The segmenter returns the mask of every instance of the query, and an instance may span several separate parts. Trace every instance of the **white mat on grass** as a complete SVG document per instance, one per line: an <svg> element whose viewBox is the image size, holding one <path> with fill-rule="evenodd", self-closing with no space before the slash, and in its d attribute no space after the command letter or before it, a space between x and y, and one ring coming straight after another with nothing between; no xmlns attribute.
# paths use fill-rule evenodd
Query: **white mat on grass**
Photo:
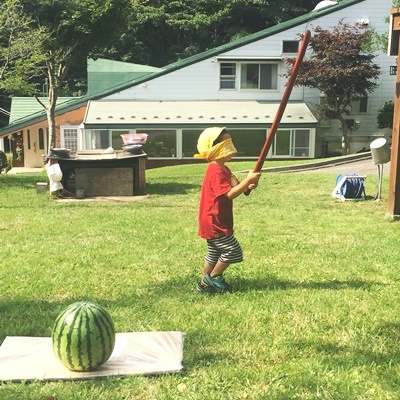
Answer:
<svg viewBox="0 0 400 400"><path fill-rule="evenodd" d="M7 336L0 347L0 381L61 380L79 380L115 376L160 374L176 372L182 370L183 348L184 333L176 331L169 332L151 332L117 333L115 348L109 360L95 371L87 372L74 372L69 370L61 364L54 354L51 337L31 337Z"/></svg>

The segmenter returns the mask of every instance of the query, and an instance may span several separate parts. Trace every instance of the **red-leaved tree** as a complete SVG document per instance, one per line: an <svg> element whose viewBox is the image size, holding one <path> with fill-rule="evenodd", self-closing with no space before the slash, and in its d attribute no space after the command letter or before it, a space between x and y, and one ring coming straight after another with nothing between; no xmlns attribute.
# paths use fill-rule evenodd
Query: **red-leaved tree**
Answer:
<svg viewBox="0 0 400 400"><path fill-rule="evenodd" d="M311 37L309 45L312 50L311 58L303 60L295 85L318 89L324 97L324 101L314 105L316 111L320 119L331 120L340 120L342 128L342 153L347 154L349 150L348 128L344 117L350 113L353 99L367 96L378 86L377 79L380 74L380 67L372 62L375 55L363 50L370 42L370 33L367 28L358 24L354 26L344 23L343 18L333 29L323 29L318 26L314 28L314 33ZM295 59L285 59L288 69L286 76L290 75Z"/></svg>

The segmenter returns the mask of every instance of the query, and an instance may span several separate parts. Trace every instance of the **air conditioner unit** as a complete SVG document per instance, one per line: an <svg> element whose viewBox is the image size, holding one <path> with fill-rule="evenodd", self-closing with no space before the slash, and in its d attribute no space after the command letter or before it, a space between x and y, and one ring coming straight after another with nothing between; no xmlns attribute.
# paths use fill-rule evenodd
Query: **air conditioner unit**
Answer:
<svg viewBox="0 0 400 400"><path fill-rule="evenodd" d="M355 129L356 125L356 121L353 119L345 119L345 122L347 126L347 129ZM338 124L340 129L342 129L342 125L340 121L339 120L339 124Z"/></svg>

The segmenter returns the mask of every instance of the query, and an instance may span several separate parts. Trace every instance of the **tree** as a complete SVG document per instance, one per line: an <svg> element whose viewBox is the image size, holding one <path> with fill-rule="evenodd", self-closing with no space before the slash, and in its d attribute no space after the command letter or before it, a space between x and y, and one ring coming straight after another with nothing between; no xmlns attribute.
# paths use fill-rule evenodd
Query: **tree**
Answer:
<svg viewBox="0 0 400 400"><path fill-rule="evenodd" d="M6 0L3 5L0 12L0 89L16 95L29 95L35 92L35 85L31 80L37 75L38 71L37 65L43 61L40 55L40 48L41 40L45 38L43 29L34 30L31 28L33 21L32 17L25 14L22 6L19 0Z"/></svg>
<svg viewBox="0 0 400 400"><path fill-rule="evenodd" d="M384 106L378 111L377 120L377 124L379 129L389 128L392 129L393 127L394 105L393 101L388 101L390 102L385 102Z"/></svg>
<svg viewBox="0 0 400 400"><path fill-rule="evenodd" d="M6 0L6 2L13 2L24 24L15 27L9 37L23 38L25 48L31 51L21 52L19 60L5 65L5 70L18 81L26 80L31 84L30 89L34 89L35 96L46 110L49 127L49 146L54 148L56 135L55 116L55 107L66 76L72 64L75 60L89 55L117 40L126 27L126 21L127 11L130 6L129 0ZM42 83L47 77L48 85L48 99L46 104L37 97L42 92L37 80L32 77L27 79L26 72L27 67L36 73L40 73Z"/></svg>
<svg viewBox="0 0 400 400"><path fill-rule="evenodd" d="M310 11L321 0L184 0L167 2L163 0L131 0L130 4L120 8L125 14L125 20L122 24L116 19L114 26L109 28L105 26L104 32L112 35L113 40L91 52L91 58L101 57L162 67L168 64L261 30ZM82 89L86 76L86 55L82 52L75 57L68 70L68 75L64 79L63 92L69 95ZM1 9L7 11L9 2L17 2L24 8L24 12L27 16L27 6L36 11L36 6L39 5L38 14L42 28L48 25L42 18L46 17L41 10L51 10L47 20L53 25L52 32L58 21L52 22L52 9L62 8L62 2L58 0L51 8L49 0L45 0L46 5L37 0L0 0ZM66 20L76 18L74 13L63 15ZM82 8L90 9L90 2L84 0ZM68 0L63 8L64 9L75 3ZM119 31L124 32L120 35L113 34ZM43 85L43 75L39 84ZM75 87L78 81L79 88Z"/></svg>
<svg viewBox="0 0 400 400"><path fill-rule="evenodd" d="M249 34L262 30L310 11L321 0L173 0L169 1L161 0L136 0L135 6L131 8L130 23L126 33L111 48L105 49L98 55L106 58L121 59L125 61L161 67L204 51L222 45Z"/></svg>
<svg viewBox="0 0 400 400"><path fill-rule="evenodd" d="M5 169L6 169L8 165L8 161L7 156L4 152L0 150L0 173Z"/></svg>
<svg viewBox="0 0 400 400"><path fill-rule="evenodd" d="M324 96L324 102L314 105L316 111L321 119L340 120L342 128L342 154L347 154L349 150L348 127L345 118L350 112L353 99L365 97L375 89L378 85L376 81L380 74L380 68L372 62L374 55L363 51L364 46L370 42L369 31L357 24L354 26L344 23L342 19L332 30L324 30L319 26L315 28L309 44L312 50L311 58L304 60L301 67L296 82L296 86L304 86L318 89ZM288 72L285 76L289 76L294 63L294 59L286 59L285 61L288 66Z"/></svg>
<svg viewBox="0 0 400 400"><path fill-rule="evenodd" d="M10 107L9 95L18 96L30 96L36 93L37 82L41 73L37 66L42 62L39 55L39 51L43 30L31 30L32 18L24 14L23 8L19 0L8 0L1 2L0 13L0 127L8 125L8 115L7 111ZM29 37L29 42L25 39Z"/></svg>

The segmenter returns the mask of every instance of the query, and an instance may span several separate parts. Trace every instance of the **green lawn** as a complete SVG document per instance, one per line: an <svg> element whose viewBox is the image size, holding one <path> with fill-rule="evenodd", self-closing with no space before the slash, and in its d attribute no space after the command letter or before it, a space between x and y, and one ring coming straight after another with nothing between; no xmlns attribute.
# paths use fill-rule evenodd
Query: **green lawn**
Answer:
<svg viewBox="0 0 400 400"><path fill-rule="evenodd" d="M244 250L245 262L227 269L226 278L235 288L235 293L215 296L199 295L195 290L206 249L204 241L197 236L197 211L200 187L205 167L201 164L147 170L147 198L131 202L61 202L51 199L49 194L36 194L36 182L46 180L46 175L0 175L0 229L2 236L0 259L0 343L8 336L50 336L54 319L66 305L79 300L91 300L104 306L113 317L117 332L178 330L185 332L183 371L177 374L63 382L0 383L0 399L37 400L204 399L306 399L400 399L400 288L399 223L386 220L388 176L384 176L381 202L373 202L377 189L377 176L371 174L366 181L367 201L337 201L331 197L337 175L323 173L263 174L258 189L235 200L235 232ZM233 163L233 172L253 167L252 163Z"/></svg>

